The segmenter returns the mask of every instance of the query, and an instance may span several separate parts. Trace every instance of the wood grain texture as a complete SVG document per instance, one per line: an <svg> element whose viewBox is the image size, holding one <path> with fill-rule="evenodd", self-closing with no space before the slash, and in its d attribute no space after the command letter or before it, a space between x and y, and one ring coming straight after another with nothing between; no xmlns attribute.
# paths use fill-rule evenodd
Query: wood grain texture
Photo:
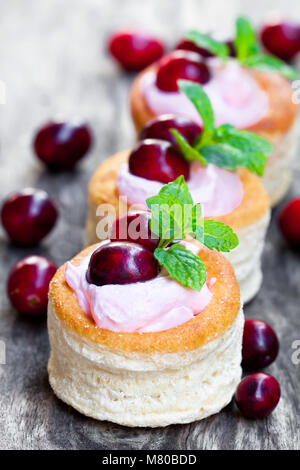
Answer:
<svg viewBox="0 0 300 470"><path fill-rule="evenodd" d="M228 0L224 3L217 0L148 0L144 2L133 0L12 0L0 4L0 78L6 85L6 105L0 105L0 200L13 190L31 185L45 189L59 201L61 214L59 223L48 239L33 252L47 255L59 265L79 251L82 246L86 208L86 186L93 171L104 158L131 145L134 140L133 126L130 121L127 100L132 76L121 73L105 54L105 41L110 31L121 26L138 26L160 35L171 45L187 27L217 28L221 25L228 30L235 13L245 12L259 22L269 9L276 8L291 17L300 19L299 0L251 0ZM45 321L30 321L21 318L11 309L6 294L6 280L8 271L15 262L30 251L11 247L0 231L0 339L6 343L6 364L0 366L0 449L288 449L300 449L300 366L292 363L292 343L300 337L299 295L300 291L300 256L290 251L281 240L276 227L277 209L274 213L263 258L264 280L262 289L257 297L246 309L246 315L263 319L270 323L280 335L281 349L278 359L267 371L276 376L282 387L282 399L276 411L268 420L250 422L241 418L233 405L228 406L223 412L202 422L153 430L141 429L128 429L108 423L100 423L79 414L55 398L49 387L46 370L49 348ZM95 146L86 160L72 174L49 175L34 158L30 147L35 128L45 120L58 114L65 116L83 116L92 124L95 136ZM299 193L300 167L299 161L294 172L294 182L290 195Z"/></svg>

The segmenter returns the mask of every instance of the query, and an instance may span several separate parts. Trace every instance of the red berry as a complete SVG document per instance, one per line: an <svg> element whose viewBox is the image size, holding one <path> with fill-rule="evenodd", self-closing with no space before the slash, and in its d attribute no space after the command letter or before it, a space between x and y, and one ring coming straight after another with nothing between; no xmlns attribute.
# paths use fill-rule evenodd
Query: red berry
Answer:
<svg viewBox="0 0 300 470"><path fill-rule="evenodd" d="M300 50L300 25L292 22L284 22L280 23L277 23L264 26L261 31L261 40L266 49L271 53L276 56L284 60L289 61L295 57Z"/></svg>
<svg viewBox="0 0 300 470"><path fill-rule="evenodd" d="M149 180L159 181L165 184L173 181L182 174L187 181L189 177L189 165L179 152L168 142L160 140L148 139L138 143L130 155L129 162L129 169L132 174Z"/></svg>
<svg viewBox="0 0 300 470"><path fill-rule="evenodd" d="M260 369L269 365L276 359L279 349L279 344L277 336L273 329L269 325L262 321L253 319L247 319L245 322L243 340L243 350L242 352L243 360L242 364L245 369L250 370Z"/></svg>
<svg viewBox="0 0 300 470"><path fill-rule="evenodd" d="M276 379L270 375L262 373L255 373L244 378L240 383L237 389L235 396L236 403L241 412L246 418L253 419L260 419L269 416L276 407L280 399L280 393L281 395L280 387Z"/></svg>
<svg viewBox="0 0 300 470"><path fill-rule="evenodd" d="M149 224L151 217L151 212L147 211L133 211L135 212L130 212L116 219L112 226L110 239L113 241L126 241L139 244L147 248L153 252L157 248L159 241L159 237L150 231Z"/></svg>
<svg viewBox="0 0 300 470"><path fill-rule="evenodd" d="M8 295L13 306L19 313L33 316L46 314L47 310L49 284L57 268L51 261L44 257L40 256L29 256L18 262L10 273L8 280L7 287Z"/></svg>
<svg viewBox="0 0 300 470"><path fill-rule="evenodd" d="M175 49L178 50L185 50L195 52L206 58L211 57L213 57L213 54L207 50L198 46L193 42L185 39L181 39L177 45Z"/></svg>
<svg viewBox="0 0 300 470"><path fill-rule="evenodd" d="M188 142L192 145L197 137L202 133L202 127L195 123L191 120L189 118L181 117L169 114L170 115L162 115L155 118L147 123L142 130L140 136L140 140L151 139L158 139L167 141L174 145L177 145L176 141L170 130L174 128L186 138Z"/></svg>
<svg viewBox="0 0 300 470"><path fill-rule="evenodd" d="M97 286L112 284L128 284L147 281L156 277L158 273L158 265L151 251L140 245L135 243L117 242L112 242L101 246L92 254L87 273L87 281L91 284L99 285Z"/></svg>
<svg viewBox="0 0 300 470"><path fill-rule="evenodd" d="M161 58L164 52L164 47L160 41L153 37L145 34L131 31L121 31L114 34L109 41L109 50L112 55L126 71L139 71Z"/></svg>
<svg viewBox="0 0 300 470"><path fill-rule="evenodd" d="M39 129L34 138L34 148L37 156L51 171L72 170L79 160L87 153L90 148L92 141L91 131L86 124L78 124L70 122L49 122Z"/></svg>
<svg viewBox="0 0 300 470"><path fill-rule="evenodd" d="M46 192L42 190L27 188L8 197L4 202L1 211L1 217L3 226L9 237L13 242L23 246L33 246L37 244L51 231L55 224L58 214L56 208Z"/></svg>
<svg viewBox="0 0 300 470"><path fill-rule="evenodd" d="M291 246L296 248L300 248L300 198L295 198L285 205L281 211L278 220L280 229L283 235L286 240Z"/></svg>
<svg viewBox="0 0 300 470"><path fill-rule="evenodd" d="M184 79L199 83L203 85L209 81L210 77L210 72L202 57L198 54L188 51L178 50L161 59L157 72L156 83L157 87L163 91L174 92L178 90L177 79Z"/></svg>

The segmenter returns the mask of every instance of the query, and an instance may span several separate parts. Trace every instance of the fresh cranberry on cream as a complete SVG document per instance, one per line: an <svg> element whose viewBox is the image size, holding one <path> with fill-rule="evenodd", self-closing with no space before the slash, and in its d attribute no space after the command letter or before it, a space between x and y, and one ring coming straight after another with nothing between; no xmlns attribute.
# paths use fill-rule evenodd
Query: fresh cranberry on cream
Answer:
<svg viewBox="0 0 300 470"><path fill-rule="evenodd" d="M220 216L231 212L242 203L244 192L242 183L237 172L232 172L215 166L210 164L204 167L197 162L192 162L190 170L190 177L187 182L188 188L195 203L202 203L203 216ZM129 172L127 163L121 167L117 180L117 184L120 195L126 196L129 204L133 204L145 206L146 199L159 192L163 185L162 183L133 175Z"/></svg>
<svg viewBox="0 0 300 470"><path fill-rule="evenodd" d="M259 86L253 77L233 59L228 59L227 63L223 64L218 58L207 59L207 63L211 72L211 80L202 87L210 99L214 110L216 126L228 123L238 128L246 128L256 123L264 116L267 111L268 105L268 99L267 95ZM193 105L183 93L177 92L165 92L160 90L156 85L156 76L155 72L148 72L142 77L141 84L141 91L149 107L155 115L166 114L179 114L189 118L197 123L202 124L200 117Z"/></svg>
<svg viewBox="0 0 300 470"><path fill-rule="evenodd" d="M68 261L66 268L65 275L66 282L71 288L85 314L91 317L99 328L107 329L118 332L140 332L140 333L161 331L176 327L186 322L202 311L210 302L212 294L206 281L200 292L184 287L176 281L172 280L168 273L163 269L157 277L148 281L120 285L114 284L98 286L87 283L86 274L92 253L75 266ZM185 246L196 254L198 250L192 244L184 242ZM109 242L104 240L98 247ZM215 281L211 280L210 285Z"/></svg>

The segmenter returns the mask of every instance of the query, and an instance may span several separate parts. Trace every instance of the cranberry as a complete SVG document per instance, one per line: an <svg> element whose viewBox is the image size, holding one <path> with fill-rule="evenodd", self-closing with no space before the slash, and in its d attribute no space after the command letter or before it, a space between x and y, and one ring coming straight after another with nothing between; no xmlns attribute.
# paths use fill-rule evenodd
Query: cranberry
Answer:
<svg viewBox="0 0 300 470"><path fill-rule="evenodd" d="M172 144L177 145L176 141L174 137L170 131L173 128L183 135L192 146L196 138L202 131L202 127L195 123L191 120L187 118L173 115L163 115L159 116L148 122L142 130L140 136L140 140L149 139L159 139L167 141Z"/></svg>
<svg viewBox="0 0 300 470"><path fill-rule="evenodd" d="M51 230L54 226L58 215L56 208L46 192L42 190L28 188L13 194L5 200L1 210L1 217L3 226L11 240L16 243L23 246L33 246L39 243Z"/></svg>
<svg viewBox="0 0 300 470"><path fill-rule="evenodd" d="M158 273L158 265L151 251L140 245L135 243L119 242L111 242L101 246L92 254L87 273L87 281L91 284L101 285L114 284L127 284L146 281L155 278Z"/></svg>
<svg viewBox="0 0 300 470"><path fill-rule="evenodd" d="M156 85L160 90L168 92L174 92L178 90L177 79L185 79L202 84L202 85L208 82L210 78L210 71L200 55L193 52L178 50L162 58L159 64L156 80Z"/></svg>
<svg viewBox="0 0 300 470"><path fill-rule="evenodd" d="M42 162L46 164L49 169L55 171L73 169L76 164L89 150L92 142L92 138L90 130L86 124L80 124L69 122L49 122L39 129L34 138L34 148L37 156Z"/></svg>
<svg viewBox="0 0 300 470"><path fill-rule="evenodd" d="M244 378L240 383L235 394L235 398L237 405L241 412L246 418L255 419L260 419L269 416L276 407L280 399L280 386L276 379L270 375L262 373L255 373Z"/></svg>
<svg viewBox="0 0 300 470"><path fill-rule="evenodd" d="M266 49L271 53L276 56L284 60L289 61L295 57L300 50L300 25L296 24L292 22L282 22L284 23L279 23L267 25L264 26L261 31L261 40Z"/></svg>
<svg viewBox="0 0 300 470"><path fill-rule="evenodd" d="M44 257L40 256L29 256L18 262L10 273L8 280L7 287L8 295L13 306L19 313L33 316L46 314L47 310L49 284L57 268L51 261Z"/></svg>
<svg viewBox="0 0 300 470"><path fill-rule="evenodd" d="M225 43L227 46L229 50L229 56L232 57L236 57L236 52L233 40L227 40Z"/></svg>
<svg viewBox="0 0 300 470"><path fill-rule="evenodd" d="M262 321L253 319L248 319L245 321L243 341L243 353L242 351L243 360L242 364L245 369L251 370L260 369L269 365L276 359L279 349L279 344L277 336L273 329L267 324Z"/></svg>
<svg viewBox="0 0 300 470"><path fill-rule="evenodd" d="M164 47L160 41L152 37L145 34L131 31L121 31L116 33L110 38L109 45L109 50L112 55L126 71L139 71L161 58L164 52Z"/></svg>
<svg viewBox="0 0 300 470"><path fill-rule="evenodd" d="M206 58L213 57L213 54L209 51L196 45L194 42L186 39L181 39L177 45L175 49L180 50L185 50L195 52Z"/></svg>
<svg viewBox="0 0 300 470"><path fill-rule="evenodd" d="M290 245L295 248L300 248L300 198L295 198L286 204L281 211L279 215L278 223L283 236Z"/></svg>
<svg viewBox="0 0 300 470"><path fill-rule="evenodd" d="M177 45L176 48L178 50L186 50L195 52L206 58L213 57L214 55L209 51L196 45L194 42L185 39L181 39ZM233 57L236 55L234 45L232 40L228 40L224 42L228 47L230 52L230 56Z"/></svg>
<svg viewBox="0 0 300 470"><path fill-rule="evenodd" d="M151 217L151 212L147 211L133 211L135 212L130 212L116 219L116 220L112 226L111 235L110 237L111 241L127 241L139 244L147 248L153 252L157 248L159 241L159 237L150 231L149 224Z"/></svg>
<svg viewBox="0 0 300 470"><path fill-rule="evenodd" d="M189 177L189 165L179 152L169 142L153 139L148 139L138 143L130 155L129 162L129 169L132 174L149 180L159 181L166 184L173 181L182 174L187 181Z"/></svg>

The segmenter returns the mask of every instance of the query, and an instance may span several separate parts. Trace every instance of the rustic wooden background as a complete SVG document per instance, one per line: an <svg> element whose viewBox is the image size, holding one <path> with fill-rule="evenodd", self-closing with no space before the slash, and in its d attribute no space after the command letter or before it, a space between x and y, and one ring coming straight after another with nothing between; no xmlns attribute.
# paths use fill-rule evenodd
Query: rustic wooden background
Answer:
<svg viewBox="0 0 300 470"><path fill-rule="evenodd" d="M60 221L50 237L34 252L46 255L59 265L79 251L82 246L86 205L86 187L93 170L104 158L134 143L134 134L128 111L128 92L133 76L122 74L105 53L106 39L110 31L121 26L139 27L159 35L172 45L186 28L222 28L228 31L235 14L243 12L259 23L274 7L291 18L300 18L300 0L226 0L110 0L0 0L0 78L6 89L6 104L0 106L0 201L8 192L30 185L45 189L59 201L61 213ZM281 341L281 352L276 362L267 370L280 381L283 396L275 413L267 420L252 422L243 420L232 404L221 413L202 422L153 430L143 429L130 429L84 417L55 398L49 387L46 369L49 347L45 321L29 321L18 316L9 305L5 289L7 273L17 260L32 252L11 246L0 231L0 339L6 344L6 365L0 365L0 448L5 449L291 449L299 449L300 437L300 366L292 363L292 343L300 337L299 297L300 291L300 256L287 248L281 240L276 225L277 208L274 214L263 258L264 282L260 294L246 309L246 315L266 320L276 329ZM57 115L67 117L77 115L87 119L93 127L95 138L94 149L73 174L49 175L33 157L31 142L34 131L44 120ZM290 195L299 193L300 163L294 170L294 183Z"/></svg>

